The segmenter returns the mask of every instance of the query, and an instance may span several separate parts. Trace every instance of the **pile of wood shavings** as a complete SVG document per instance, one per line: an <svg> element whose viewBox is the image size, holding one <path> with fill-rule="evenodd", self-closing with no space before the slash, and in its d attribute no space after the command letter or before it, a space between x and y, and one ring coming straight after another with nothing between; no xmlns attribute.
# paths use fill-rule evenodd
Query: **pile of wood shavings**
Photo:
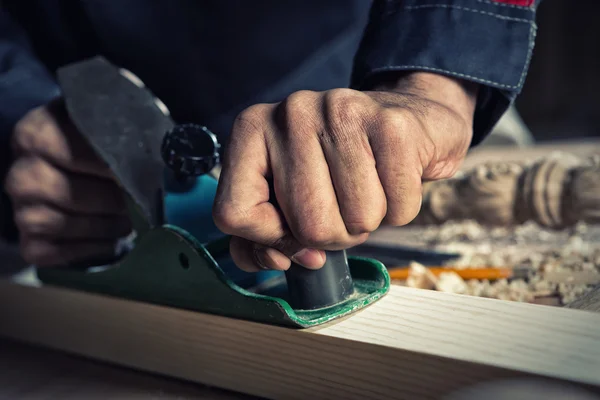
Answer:
<svg viewBox="0 0 600 400"><path fill-rule="evenodd" d="M570 229L559 231L548 230L531 223L512 228L496 228L488 229L472 221L458 223L453 222L437 227L430 226L421 229L420 236L426 243L426 247L442 251L456 252L463 255L459 258L445 264L459 269L473 267L513 267L525 266L539 272L564 272L583 271L600 274L600 225L579 224ZM556 283L545 281L542 275L537 274L527 280L522 279L489 281L485 280L475 280L465 281L453 272L444 273L437 277L432 275L421 265L413 262L409 279L404 284L410 286L462 294L524 302L541 302L549 304L554 302L538 301L543 298L554 298L559 305L567 304L592 289L593 285L566 282Z"/></svg>

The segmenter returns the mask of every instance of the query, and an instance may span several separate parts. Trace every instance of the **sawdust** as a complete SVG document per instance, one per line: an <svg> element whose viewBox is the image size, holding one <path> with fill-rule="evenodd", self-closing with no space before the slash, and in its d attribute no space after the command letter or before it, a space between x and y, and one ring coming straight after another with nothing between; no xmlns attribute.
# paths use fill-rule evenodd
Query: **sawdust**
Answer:
<svg viewBox="0 0 600 400"><path fill-rule="evenodd" d="M427 289L521 302L536 302L541 298L549 297L558 299L558 305L567 304L591 290L595 285L585 283L569 282L568 276L576 271L586 271L593 276L597 273L600 280L600 225L589 225L581 223L569 229L558 231L544 229L533 223L528 223L512 228L487 228L472 221L464 222L449 222L440 226L430 226L411 231L426 243L424 247L445 251L461 253L461 257L446 264L458 269L484 267L529 267L536 273L528 279L499 280L495 281L479 280L464 281L457 273L444 273L437 277L426 273L426 268L415 263L411 267L410 278L405 282L395 282L400 284ZM543 276L547 272L563 273L567 278L561 283L546 281Z"/></svg>
<svg viewBox="0 0 600 400"><path fill-rule="evenodd" d="M413 262L409 265L410 271L406 283L407 286L412 287L424 289L436 289L437 277L423 265L415 262Z"/></svg>

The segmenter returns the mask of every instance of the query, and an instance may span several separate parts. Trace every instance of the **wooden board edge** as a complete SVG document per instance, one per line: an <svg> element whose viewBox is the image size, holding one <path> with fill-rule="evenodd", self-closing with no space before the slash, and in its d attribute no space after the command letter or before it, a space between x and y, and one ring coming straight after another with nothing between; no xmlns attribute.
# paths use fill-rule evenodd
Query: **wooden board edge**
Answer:
<svg viewBox="0 0 600 400"><path fill-rule="evenodd" d="M506 368L478 362L472 362L390 346L338 337L326 328L321 332L313 330L301 331L175 309L51 287L34 288L0 280L0 335L116 364L266 398L364 399L369 398L436 398L473 384L496 379L529 376L561 378L520 368ZM600 387L600 379L591 384Z"/></svg>

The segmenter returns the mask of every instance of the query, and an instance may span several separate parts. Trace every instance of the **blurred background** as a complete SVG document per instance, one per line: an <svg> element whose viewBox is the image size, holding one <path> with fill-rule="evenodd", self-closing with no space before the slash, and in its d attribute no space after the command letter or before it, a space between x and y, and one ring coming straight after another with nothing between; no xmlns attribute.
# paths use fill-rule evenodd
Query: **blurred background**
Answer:
<svg viewBox="0 0 600 400"><path fill-rule="evenodd" d="M522 92L516 103L516 109L536 142L577 138L583 139L600 136L600 25L597 20L600 15L600 1L544 0L538 10L537 22L538 28L535 48L527 79ZM505 130L511 127L500 125L496 128L506 136ZM514 126L507 118L501 123Z"/></svg>
<svg viewBox="0 0 600 400"><path fill-rule="evenodd" d="M514 105L501 120L482 145L527 146L555 141L596 139L600 136L600 0L543 0L537 14L538 29L535 48L524 89ZM579 269L592 265L589 260L600 260L598 246L587 246L600 243L600 225L593 227L579 226L573 229L550 233L529 225L513 230L487 230L469 222L464 224L449 224L443 228L429 227L393 231L389 230L376 237L379 243L426 247L453 253L458 252L469 258L470 265L495 265L516 266L520 256L530 257L528 265L544 266L564 264L563 255L569 264L561 272ZM147 393L149 397L174 395L192 396L203 389L178 381L166 381L161 377L144 375L58 354L47 353L0 339L0 398L15 398L1 392L32 390L64 394L84 398L100 392L122 398L124 393ZM506 280L495 286L482 282L464 292L474 295L561 306L592 289L590 284L550 284L539 281L528 286L509 286ZM0 268L11 274L27 266L17 254L15 248L0 241ZM18 235L5 203L0 192L0 231L14 241ZM561 397L560 388L551 387L546 384L543 388L554 392L545 394L553 398ZM234 395L220 395L212 390L207 397L228 399L239 398ZM475 398L491 398L490 389L486 388L484 393L473 394ZM485 156L473 159L472 164L488 160ZM600 263L592 266L600 275ZM568 394L563 397L575 399L575 395ZM456 286L445 291L458 291ZM595 292L600 295L600 285ZM512 153L511 148L503 154Z"/></svg>

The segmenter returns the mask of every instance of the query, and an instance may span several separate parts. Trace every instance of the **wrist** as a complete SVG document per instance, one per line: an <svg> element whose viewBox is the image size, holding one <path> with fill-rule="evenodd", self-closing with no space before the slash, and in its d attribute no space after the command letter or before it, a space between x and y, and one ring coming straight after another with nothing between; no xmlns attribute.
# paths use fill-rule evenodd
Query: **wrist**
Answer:
<svg viewBox="0 0 600 400"><path fill-rule="evenodd" d="M398 71L396 72L383 75L378 80L372 83L372 90L377 91L393 92L412 95L421 97L439 104L455 112L459 115L470 125L472 124L480 84L444 75L426 72L416 71Z"/></svg>
<svg viewBox="0 0 600 400"><path fill-rule="evenodd" d="M467 152L472 139L474 118L479 85L447 76L423 72L404 72L399 74L389 75L384 79L377 81L372 87L372 93L379 93L378 97L386 98L387 103L394 103L396 97L400 105L404 104L410 109L419 111L414 114L419 118L429 139L421 147L423 174L423 179L435 179L448 178L455 173Z"/></svg>

